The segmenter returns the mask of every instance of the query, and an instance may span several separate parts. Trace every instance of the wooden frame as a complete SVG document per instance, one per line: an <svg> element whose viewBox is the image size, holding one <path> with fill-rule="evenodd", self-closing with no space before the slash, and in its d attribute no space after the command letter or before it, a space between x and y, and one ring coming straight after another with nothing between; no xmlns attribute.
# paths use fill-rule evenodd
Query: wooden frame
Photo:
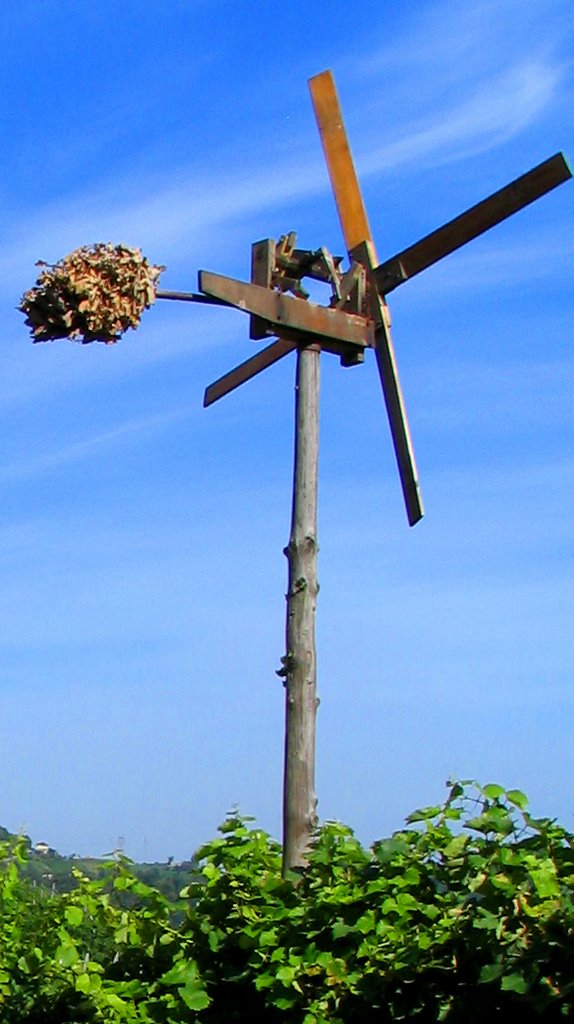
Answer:
<svg viewBox="0 0 574 1024"><path fill-rule="evenodd" d="M280 260L294 273L307 260L305 274L325 280L325 258L310 259L326 252L307 253L293 248L294 234L284 236L278 246L269 238L252 244L250 284L205 271L199 273L199 294L159 292L157 296L235 306L250 315L249 335L253 340L277 339L210 385L205 391L204 406L210 405L296 349L319 345L322 350L338 355L344 367L363 362L365 349L374 347L409 525L415 525L424 514L412 441L397 366L386 296L399 286L570 178L573 174L563 154L558 153L407 248L379 264L344 124L332 72L326 71L308 80L312 101L351 268L340 276L337 299L327 308L290 295L277 285L277 265ZM367 303L363 302L365 278L367 282Z"/></svg>

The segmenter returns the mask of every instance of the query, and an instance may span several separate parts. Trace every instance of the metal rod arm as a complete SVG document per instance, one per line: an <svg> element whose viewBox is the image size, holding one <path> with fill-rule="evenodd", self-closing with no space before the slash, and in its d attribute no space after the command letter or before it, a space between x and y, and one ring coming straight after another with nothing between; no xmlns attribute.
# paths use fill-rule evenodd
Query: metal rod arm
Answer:
<svg viewBox="0 0 574 1024"><path fill-rule="evenodd" d="M230 304L221 299L203 294L174 291L158 290L156 293L156 298L161 299L192 302L203 304L218 305L228 305Z"/></svg>

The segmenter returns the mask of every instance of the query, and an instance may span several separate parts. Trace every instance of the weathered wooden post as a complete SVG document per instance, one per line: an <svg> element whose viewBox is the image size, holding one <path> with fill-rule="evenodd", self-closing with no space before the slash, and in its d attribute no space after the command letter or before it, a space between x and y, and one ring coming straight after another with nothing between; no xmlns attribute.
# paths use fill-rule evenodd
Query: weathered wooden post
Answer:
<svg viewBox="0 0 574 1024"><path fill-rule="evenodd" d="M315 642L315 613L318 590L317 565L317 514L319 415L320 353L317 346L299 349L297 357L295 416L295 443L291 532L285 552L288 562L288 577L286 627L286 651L281 672L285 680L285 740L283 806L283 872L304 865L310 837L317 822L315 783L315 747L317 699L316 647Z"/></svg>

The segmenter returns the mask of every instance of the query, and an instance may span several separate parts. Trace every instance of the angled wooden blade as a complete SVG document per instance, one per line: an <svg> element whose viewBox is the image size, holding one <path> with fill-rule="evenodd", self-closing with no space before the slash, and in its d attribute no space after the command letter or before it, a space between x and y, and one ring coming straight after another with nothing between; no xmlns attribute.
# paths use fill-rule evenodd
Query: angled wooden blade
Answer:
<svg viewBox="0 0 574 1024"><path fill-rule="evenodd" d="M348 141L335 84L332 73L328 70L309 79L309 86L328 171L339 215L347 250L351 249L360 243L371 239L371 233Z"/></svg>
<svg viewBox="0 0 574 1024"><path fill-rule="evenodd" d="M369 225L347 137L333 77L329 70L309 79L309 86L325 157L349 257L363 263L369 271L377 262ZM390 331L390 317L383 297L373 296L376 327L375 344L378 366L409 524L413 525L421 519L424 513L419 487L417 470Z"/></svg>
<svg viewBox="0 0 574 1024"><path fill-rule="evenodd" d="M443 258L572 177L572 173L562 153L558 153L438 229L376 268L374 277L381 294L387 294L397 286Z"/></svg>
<svg viewBox="0 0 574 1024"><path fill-rule="evenodd" d="M372 324L363 317L338 309L321 306L263 286L240 281L207 271L199 271L199 287L201 291L266 321L271 332L280 335L285 328L302 333L364 347L374 344Z"/></svg>
<svg viewBox="0 0 574 1024"><path fill-rule="evenodd" d="M298 346L284 339L279 339L223 376L206 388L204 395L203 407L207 407L282 358Z"/></svg>
<svg viewBox="0 0 574 1024"><path fill-rule="evenodd" d="M386 310L381 297L373 286L370 294L371 310L376 326L376 359L391 430L392 439L399 472L409 526L413 526L423 517L424 512L411 436L398 374L393 343L387 321ZM353 257L367 267L374 264L374 252L370 242L365 242L353 249Z"/></svg>

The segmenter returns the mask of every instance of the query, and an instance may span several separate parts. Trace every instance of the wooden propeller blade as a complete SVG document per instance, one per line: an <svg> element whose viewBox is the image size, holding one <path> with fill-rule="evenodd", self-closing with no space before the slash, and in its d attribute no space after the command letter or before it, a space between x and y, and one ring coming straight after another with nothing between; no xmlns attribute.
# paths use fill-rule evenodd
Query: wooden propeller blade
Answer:
<svg viewBox="0 0 574 1024"><path fill-rule="evenodd" d="M255 355L242 363L207 387L204 394L203 406L207 407L282 358L298 346L284 339L279 339Z"/></svg>
<svg viewBox="0 0 574 1024"><path fill-rule="evenodd" d="M371 312L376 324L375 336L376 340L375 350L378 370L391 429L391 434L397 462L409 525L414 526L425 514L418 479L415 459L404 401L399 381L394 348L388 325L384 301L373 286L370 293ZM353 258L368 268L374 265L374 252L371 242L365 242L353 249Z"/></svg>
<svg viewBox="0 0 574 1024"><path fill-rule="evenodd" d="M387 294L397 286L443 258L572 177L572 173L562 153L558 153L463 213L446 224L376 268L373 274L380 294Z"/></svg>
<svg viewBox="0 0 574 1024"><path fill-rule="evenodd" d="M346 133L335 84L332 73L328 70L309 79L309 86L328 171L337 207L347 249L350 250L360 243L371 239L371 233Z"/></svg>
<svg viewBox="0 0 574 1024"><path fill-rule="evenodd" d="M347 137L333 76L329 70L309 79L309 86L327 166L349 257L365 262L368 270L377 263L368 221ZM419 487L415 458L398 374L390 331L390 319L384 298L377 296L374 301L376 307L373 312L376 324L375 344L378 366L409 524L413 525L421 519L424 513Z"/></svg>

